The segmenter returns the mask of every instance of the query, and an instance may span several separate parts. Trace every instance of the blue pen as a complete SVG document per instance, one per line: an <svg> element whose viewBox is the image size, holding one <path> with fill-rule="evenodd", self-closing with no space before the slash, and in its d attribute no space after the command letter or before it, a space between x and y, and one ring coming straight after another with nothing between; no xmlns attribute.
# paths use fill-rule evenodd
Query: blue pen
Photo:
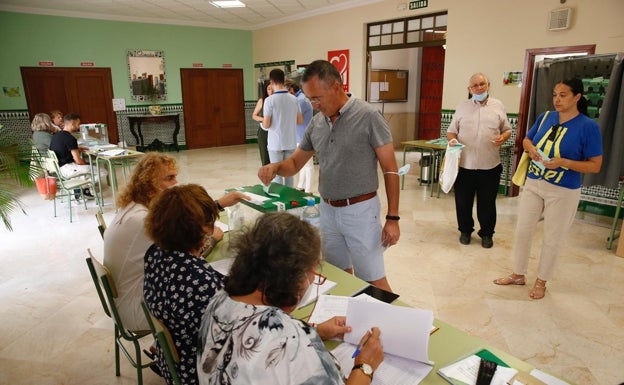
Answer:
<svg viewBox="0 0 624 385"><path fill-rule="evenodd" d="M368 340L372 334L372 330L371 330L367 332L368 335L364 342L358 345L352 356L352 358L355 358L360 352L363 347L368 341Z"/></svg>

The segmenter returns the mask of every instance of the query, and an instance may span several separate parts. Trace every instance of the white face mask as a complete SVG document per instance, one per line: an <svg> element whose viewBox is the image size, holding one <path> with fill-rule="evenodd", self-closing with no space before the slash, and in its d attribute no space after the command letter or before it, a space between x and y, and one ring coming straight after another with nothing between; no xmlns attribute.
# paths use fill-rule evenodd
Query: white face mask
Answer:
<svg viewBox="0 0 624 385"><path fill-rule="evenodd" d="M485 100L488 96L488 92L486 91L481 94L473 94L472 98L474 98L472 99L478 102L481 102Z"/></svg>
<svg viewBox="0 0 624 385"><path fill-rule="evenodd" d="M306 281L308 285L304 293L304 294L299 297L299 300L295 308L296 309L309 298L310 298L315 295L313 289L314 285L309 282L310 281L306 279Z"/></svg>

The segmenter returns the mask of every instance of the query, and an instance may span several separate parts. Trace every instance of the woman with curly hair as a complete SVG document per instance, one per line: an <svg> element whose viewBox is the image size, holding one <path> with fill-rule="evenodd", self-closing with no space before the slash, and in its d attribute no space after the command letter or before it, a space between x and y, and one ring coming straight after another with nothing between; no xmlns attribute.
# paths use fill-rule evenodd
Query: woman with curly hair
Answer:
<svg viewBox="0 0 624 385"><path fill-rule="evenodd" d="M319 233L313 226L288 213L266 213L258 219L254 227L239 233L230 245L235 257L223 290L214 296L204 313L198 336L197 369L200 385L271 384L370 384L374 371L384 359L379 330L376 326L362 338L360 353L355 357L355 365L348 378L343 378L335 359L324 346L322 340L342 337L352 329L347 326L345 317L335 317L318 325L316 329L303 321L294 318L289 314L295 310L307 291L314 287L315 271L321 260L321 246Z"/></svg>
<svg viewBox="0 0 624 385"><path fill-rule="evenodd" d="M154 242L146 235L144 222L147 216L149 205L161 192L177 184L178 167L176 159L168 155L156 152L148 152L140 159L135 168L129 182L117 198L117 206L119 211L104 233L104 265L108 267L117 286L118 296L116 303L125 326L132 330L145 330L150 329L140 304L143 298L144 257L147 250ZM244 197L241 193L231 193L221 198L221 208L235 204ZM213 236L206 241L213 245L222 238L223 233L217 230Z"/></svg>

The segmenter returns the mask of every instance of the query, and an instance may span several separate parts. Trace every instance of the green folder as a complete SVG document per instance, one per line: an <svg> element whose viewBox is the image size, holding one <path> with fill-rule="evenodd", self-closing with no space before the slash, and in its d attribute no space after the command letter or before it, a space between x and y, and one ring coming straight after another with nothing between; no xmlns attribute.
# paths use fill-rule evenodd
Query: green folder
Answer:
<svg viewBox="0 0 624 385"><path fill-rule="evenodd" d="M476 353L475 354L475 355L485 360L487 360L495 363L504 367L509 367L507 364L487 349L483 349Z"/></svg>

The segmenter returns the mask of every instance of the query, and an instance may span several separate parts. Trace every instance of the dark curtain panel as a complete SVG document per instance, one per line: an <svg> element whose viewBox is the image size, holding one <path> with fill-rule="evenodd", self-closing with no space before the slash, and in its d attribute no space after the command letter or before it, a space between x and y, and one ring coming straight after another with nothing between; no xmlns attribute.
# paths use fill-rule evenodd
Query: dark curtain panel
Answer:
<svg viewBox="0 0 624 385"><path fill-rule="evenodd" d="M619 53L614 60L614 64L610 76L609 82L598 121L601 131L603 142L603 165L599 174L585 174L584 181L584 185L601 185L613 189L619 189L618 182L620 177L624 175L624 88L622 88L624 68L624 53Z"/></svg>
<svg viewBox="0 0 624 385"><path fill-rule="evenodd" d="M604 55L578 56L555 59L546 59L536 64L532 99L529 108L528 122L534 122L538 115L547 110L553 110L552 99L552 90L558 81L575 77L580 79L602 77L610 80L598 120L603 138L603 151L604 157L602 171L598 174L584 174L583 186L602 185L609 188L617 189L619 177L622 173L622 148L624 144L624 111L621 107L622 99L621 95L622 71L621 57L618 61L615 54L606 54ZM619 160L615 165L606 159Z"/></svg>

